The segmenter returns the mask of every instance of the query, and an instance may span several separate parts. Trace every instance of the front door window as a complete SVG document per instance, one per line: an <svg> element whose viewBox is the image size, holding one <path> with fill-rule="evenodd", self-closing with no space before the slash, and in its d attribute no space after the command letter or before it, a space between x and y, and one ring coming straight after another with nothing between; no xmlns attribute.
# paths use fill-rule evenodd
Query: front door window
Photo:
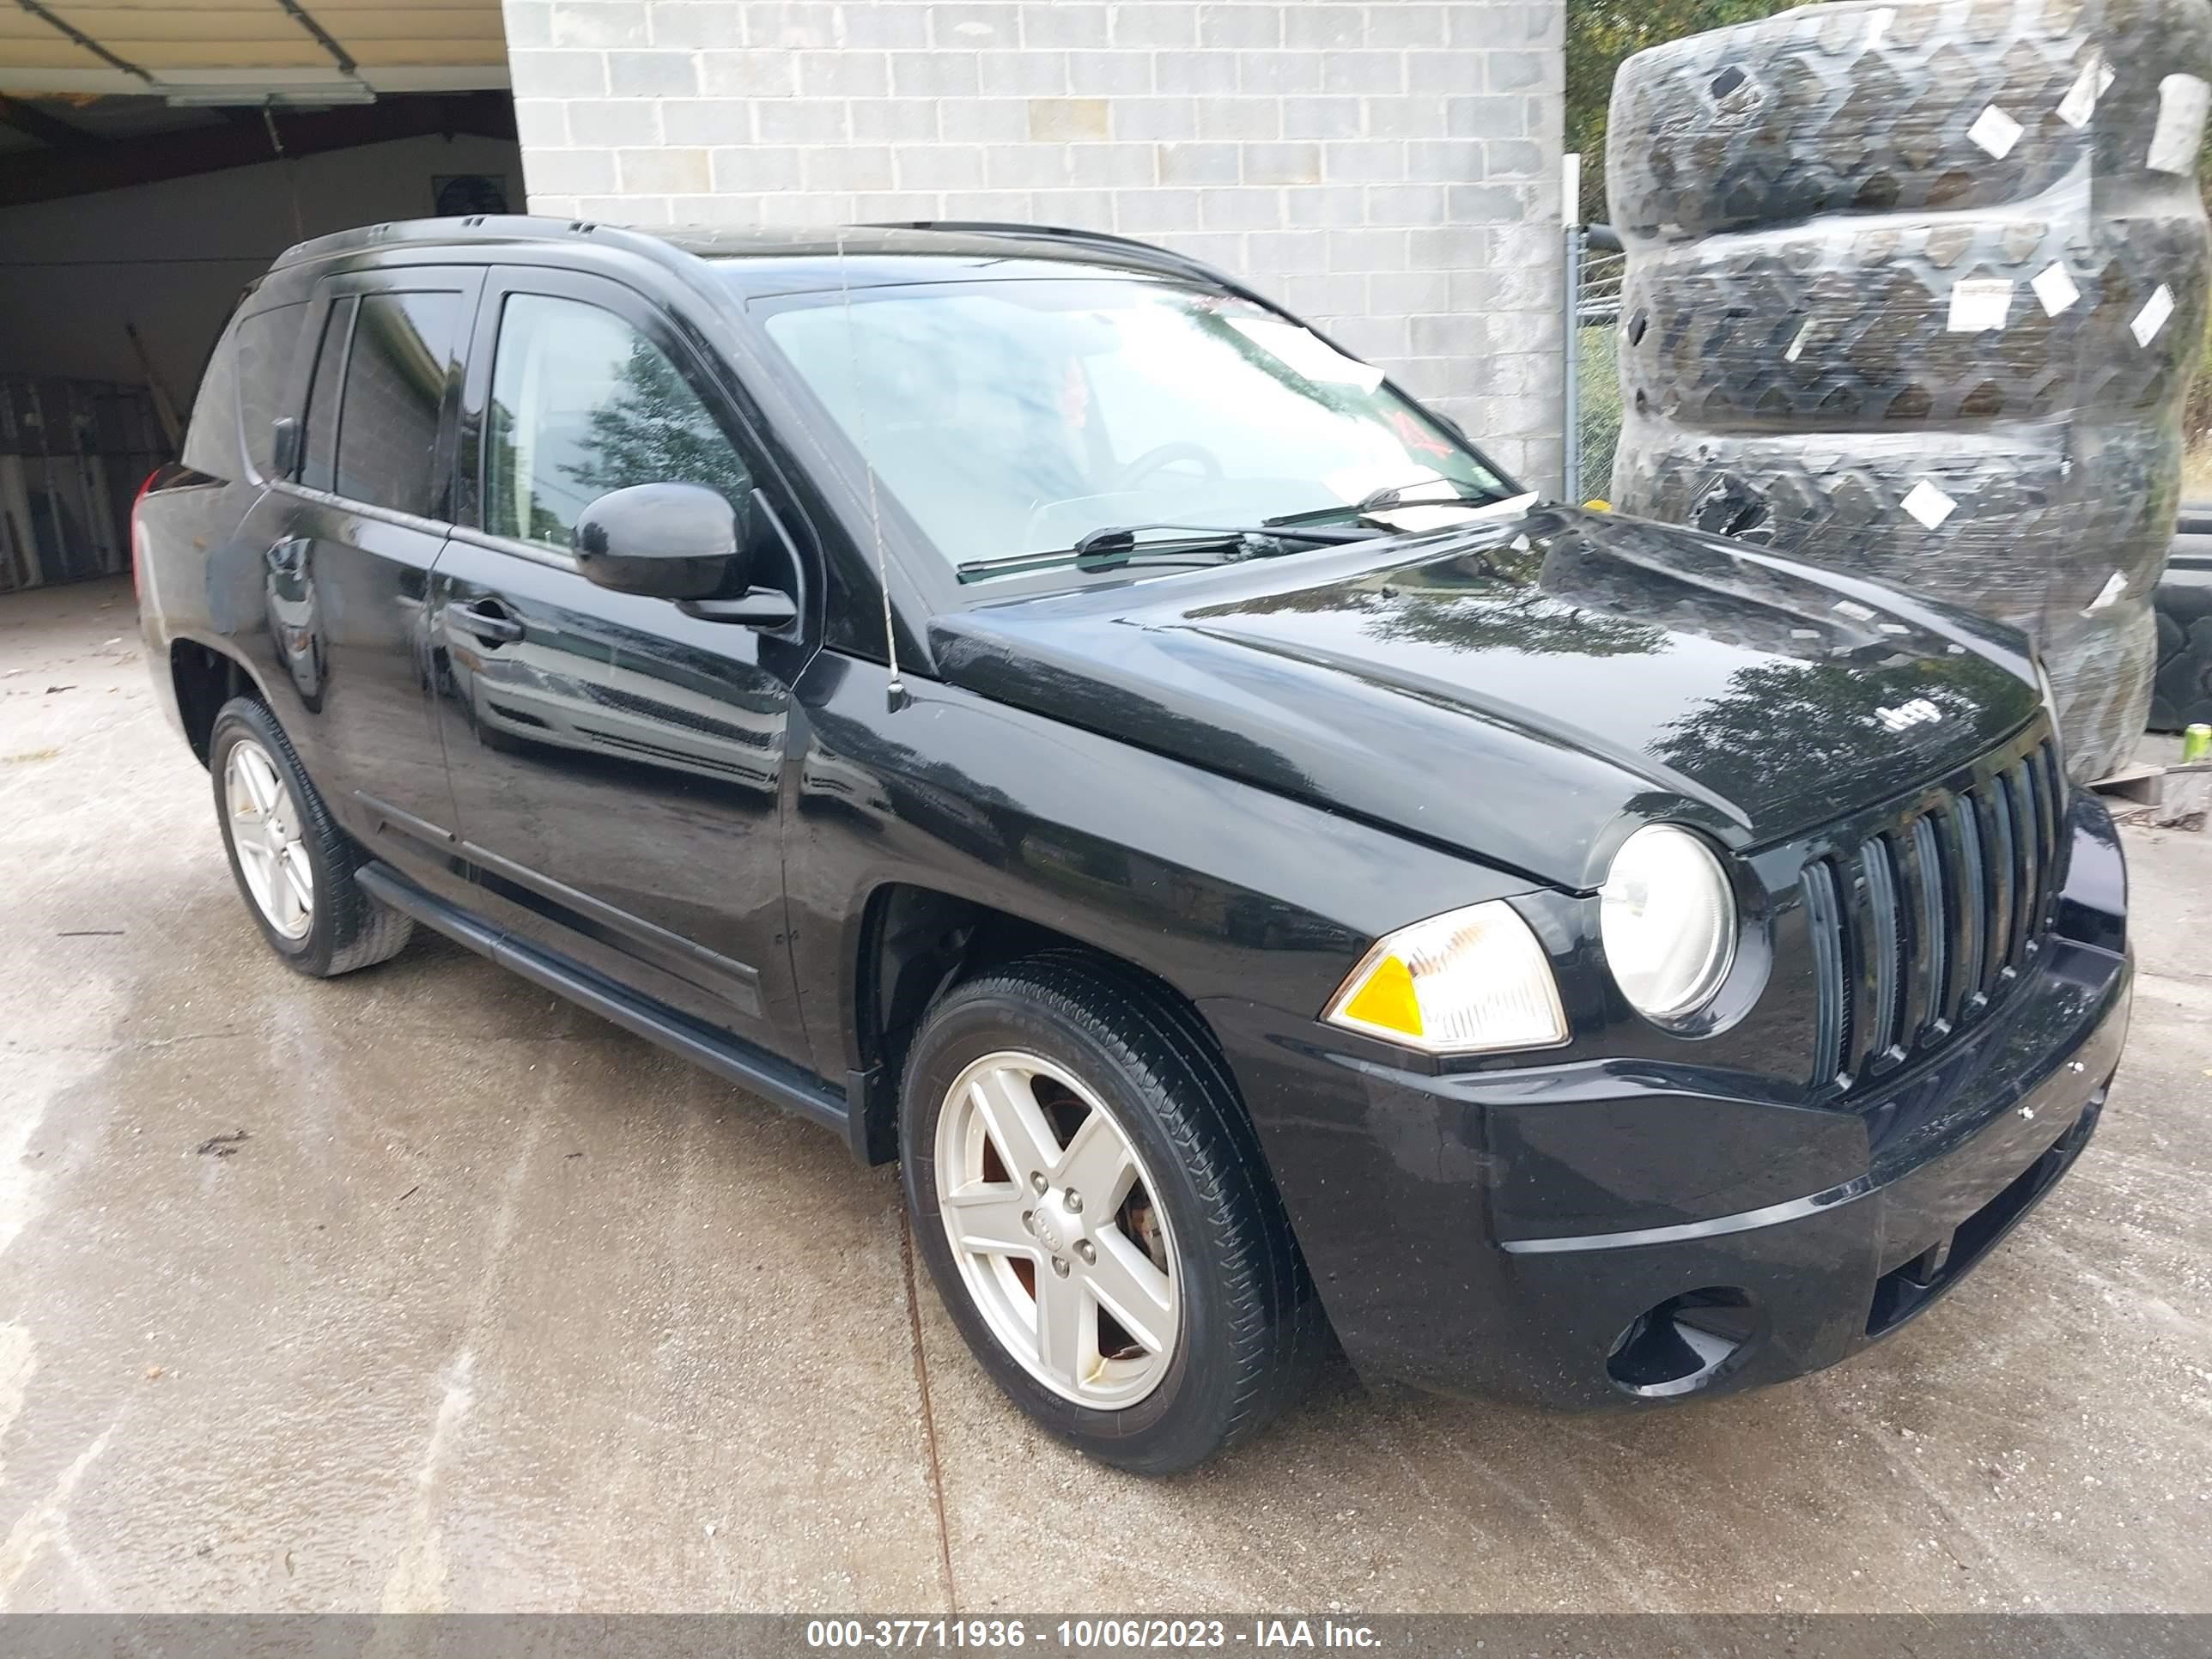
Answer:
<svg viewBox="0 0 2212 1659"><path fill-rule="evenodd" d="M568 550L574 524L591 501L611 490L647 483L683 482L707 484L736 503L752 488L748 470L701 399L668 356L637 329L599 306L550 296L515 294L505 302L495 356L488 438L484 527L493 533Z"/></svg>

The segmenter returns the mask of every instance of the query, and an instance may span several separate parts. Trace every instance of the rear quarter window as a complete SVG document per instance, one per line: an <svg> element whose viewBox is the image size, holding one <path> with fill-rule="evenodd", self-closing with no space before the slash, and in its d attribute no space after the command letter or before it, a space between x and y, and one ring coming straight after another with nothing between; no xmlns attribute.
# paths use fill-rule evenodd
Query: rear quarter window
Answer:
<svg viewBox="0 0 2212 1659"><path fill-rule="evenodd" d="M242 319L236 335L238 403L243 446L250 470L257 479L269 477L274 470L273 422L281 415L297 413L283 406L289 369L308 308L304 301L280 306Z"/></svg>
<svg viewBox="0 0 2212 1659"><path fill-rule="evenodd" d="M204 371L180 456L185 465L214 477L229 478L239 473L238 337L245 319L234 316L219 339Z"/></svg>
<svg viewBox="0 0 2212 1659"><path fill-rule="evenodd" d="M211 354L195 401L181 458L185 465L212 477L231 478L240 474L241 444L246 469L256 478L267 477L273 465L273 421L280 412L286 374L305 314L304 302L294 302L234 317Z"/></svg>

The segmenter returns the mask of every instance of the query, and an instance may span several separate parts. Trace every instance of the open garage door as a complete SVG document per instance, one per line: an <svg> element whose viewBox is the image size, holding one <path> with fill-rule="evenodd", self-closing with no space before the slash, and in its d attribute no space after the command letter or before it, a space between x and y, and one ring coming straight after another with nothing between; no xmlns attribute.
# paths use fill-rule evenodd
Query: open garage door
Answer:
<svg viewBox="0 0 2212 1659"><path fill-rule="evenodd" d="M293 242L364 222L520 209L523 186L497 0L0 0L0 591L120 570L127 561L126 508L140 478L173 450L208 351L241 289Z"/></svg>

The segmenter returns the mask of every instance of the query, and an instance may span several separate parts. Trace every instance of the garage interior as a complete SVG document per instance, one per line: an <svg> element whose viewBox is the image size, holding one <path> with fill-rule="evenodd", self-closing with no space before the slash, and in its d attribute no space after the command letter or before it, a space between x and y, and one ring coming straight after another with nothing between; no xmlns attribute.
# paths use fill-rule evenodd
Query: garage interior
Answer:
<svg viewBox="0 0 2212 1659"><path fill-rule="evenodd" d="M145 473L174 453L205 358L240 289L292 243L351 225L438 214L520 210L523 185L498 0L5 0L0 6L0 592L120 571L128 563L127 507Z"/></svg>

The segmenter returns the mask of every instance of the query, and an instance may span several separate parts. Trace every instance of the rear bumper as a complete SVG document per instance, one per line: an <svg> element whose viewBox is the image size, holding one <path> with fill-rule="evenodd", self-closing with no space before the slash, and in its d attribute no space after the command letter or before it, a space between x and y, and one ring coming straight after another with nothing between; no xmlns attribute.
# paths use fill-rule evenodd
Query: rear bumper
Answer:
<svg viewBox="0 0 2212 1659"><path fill-rule="evenodd" d="M1437 1389L1576 1409L1626 1405L1769 1384L1838 1362L1940 1299L2049 1191L2090 1139L2125 1036L2131 975L2114 915L2094 944L2057 933L1998 1013L1883 1096L1814 1108L1729 1090L1724 1079L1641 1060L1441 1075L1418 1074L1328 1051L1316 1027L1243 1004L1208 1006L1251 1104L1299 1238L1340 1340L1360 1370Z"/></svg>

